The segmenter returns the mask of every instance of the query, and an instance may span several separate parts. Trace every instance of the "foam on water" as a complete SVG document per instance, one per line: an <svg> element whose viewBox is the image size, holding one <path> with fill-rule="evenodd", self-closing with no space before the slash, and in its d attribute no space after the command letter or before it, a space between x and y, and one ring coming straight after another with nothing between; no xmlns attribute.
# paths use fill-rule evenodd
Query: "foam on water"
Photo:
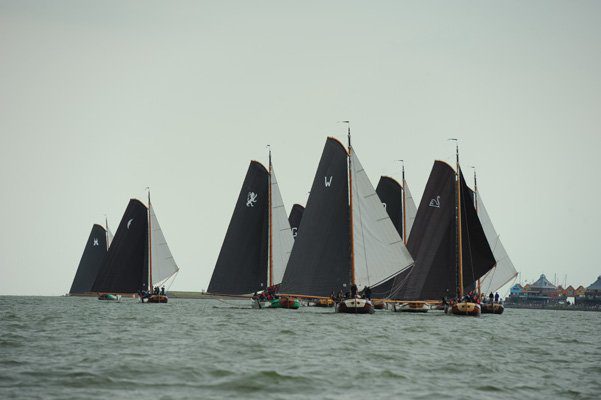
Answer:
<svg viewBox="0 0 601 400"><path fill-rule="evenodd" d="M336 315L332 309L302 308L298 311L245 309L247 302L172 299L169 304L143 304L127 299L120 303L102 302L92 298L0 297L0 319L3 325L0 340L0 398L45 399L118 398L188 399L207 398L305 399L310 398L338 399L344 397L429 399L433 398L490 399L520 398L525 399L553 398L598 399L601 392L601 342L598 335L601 324L601 313L509 309L501 316L487 315L477 318L447 316L438 311L418 315L383 311L372 315Z"/></svg>

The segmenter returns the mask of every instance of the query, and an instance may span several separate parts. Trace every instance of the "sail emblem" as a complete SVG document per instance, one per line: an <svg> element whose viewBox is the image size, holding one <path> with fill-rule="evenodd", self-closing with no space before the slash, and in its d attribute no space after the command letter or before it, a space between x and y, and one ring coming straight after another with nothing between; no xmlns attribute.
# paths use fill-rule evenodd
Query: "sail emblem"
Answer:
<svg viewBox="0 0 601 400"><path fill-rule="evenodd" d="M297 233L298 229L297 227L294 227L290 230L292 230L292 234L295 239L297 237Z"/></svg>
<svg viewBox="0 0 601 400"><path fill-rule="evenodd" d="M386 208L387 210L387 203L385 203L383 202L382 204L385 210Z"/></svg>
<svg viewBox="0 0 601 400"><path fill-rule="evenodd" d="M436 199L431 199L430 203L429 204L430 207L440 208L440 196L437 196Z"/></svg>
<svg viewBox="0 0 601 400"><path fill-rule="evenodd" d="M127 228L129 231L130 227L130 226L133 221L133 219L130 219L127 223Z"/></svg>
<svg viewBox="0 0 601 400"><path fill-rule="evenodd" d="M253 192L249 192L247 196L246 208L247 207L254 207L254 205L257 201L257 200L258 195L257 194Z"/></svg>
<svg viewBox="0 0 601 400"><path fill-rule="evenodd" d="M93 246L99 246L99 240L96 238L94 238L93 241Z"/></svg>
<svg viewBox="0 0 601 400"><path fill-rule="evenodd" d="M328 181L328 177L326 177L328 176L324 177L324 181L325 187L330 187L333 179L333 176L330 176Z"/></svg>

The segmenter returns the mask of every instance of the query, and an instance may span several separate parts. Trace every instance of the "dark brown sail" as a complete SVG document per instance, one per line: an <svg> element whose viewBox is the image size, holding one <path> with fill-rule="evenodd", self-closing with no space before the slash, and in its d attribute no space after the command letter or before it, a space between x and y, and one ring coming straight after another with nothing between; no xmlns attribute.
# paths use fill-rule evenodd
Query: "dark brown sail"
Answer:
<svg viewBox="0 0 601 400"><path fill-rule="evenodd" d="M87 241L75 276L69 294L85 293L92 291L93 284L100 269L103 261L107 253L107 237L105 228L98 224L94 224Z"/></svg>
<svg viewBox="0 0 601 400"><path fill-rule="evenodd" d="M236 204L208 289L208 293L221 294L234 294L238 295L251 294L256 291L266 289L267 285L268 245L268 224L269 210L268 195L269 173L263 165L256 161L251 161Z"/></svg>
<svg viewBox="0 0 601 400"><path fill-rule="evenodd" d="M97 292L124 293L137 293L140 289L148 289L148 211L146 206L137 199L131 199L119 225L116 234L104 259L102 266L94 283L92 291Z"/></svg>
<svg viewBox="0 0 601 400"><path fill-rule="evenodd" d="M302 233L296 238L280 290L283 293L300 295L327 296L333 291L351 289L343 285L350 283L350 244L349 221L347 151L341 143L333 138L328 138L323 151L299 229Z"/></svg>
<svg viewBox="0 0 601 400"><path fill-rule="evenodd" d="M291 211L288 219L292 232L294 238L296 238L299 232L298 228L302 219L303 213L305 208L301 205L297 204L294 204Z"/></svg>
<svg viewBox="0 0 601 400"><path fill-rule="evenodd" d="M421 201L407 246L415 261L415 265L402 282L398 282L394 290L397 298L412 300L437 300L444 296L453 297L458 291L457 268L458 264L457 245L456 190L455 172L451 166L441 161L435 161ZM494 265L495 261L478 218L465 181L461 177L462 199L462 230L463 272L464 282L474 282Z"/></svg>
<svg viewBox="0 0 601 400"><path fill-rule="evenodd" d="M381 201L385 206L387 212L392 222L402 239L403 237L403 227L402 188L401 184L391 177L385 176L381 176L376 189L376 192Z"/></svg>

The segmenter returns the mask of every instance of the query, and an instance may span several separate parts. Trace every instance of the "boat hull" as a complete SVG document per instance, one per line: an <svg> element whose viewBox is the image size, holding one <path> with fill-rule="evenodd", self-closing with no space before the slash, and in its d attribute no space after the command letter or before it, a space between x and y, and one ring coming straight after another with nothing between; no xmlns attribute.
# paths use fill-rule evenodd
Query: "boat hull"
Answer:
<svg viewBox="0 0 601 400"><path fill-rule="evenodd" d="M334 307L335 304L333 300L331 299L319 299L315 302L314 306L317 307Z"/></svg>
<svg viewBox="0 0 601 400"><path fill-rule="evenodd" d="M337 304L336 308L336 312L342 313L359 314L371 314L375 312L373 304L369 300L363 299L347 299Z"/></svg>
<svg viewBox="0 0 601 400"><path fill-rule="evenodd" d="M452 305L450 309L451 314L455 315L468 316L480 316L481 312L481 308L479 304L474 303L470 302L460 302Z"/></svg>
<svg viewBox="0 0 601 400"><path fill-rule="evenodd" d="M98 296L98 300L107 301L120 301L121 297L120 295L112 294L102 294Z"/></svg>
<svg viewBox="0 0 601 400"><path fill-rule="evenodd" d="M490 304L491 303L481 304L481 313L484 314L502 314L504 311L504 306L501 304L496 303Z"/></svg>
<svg viewBox="0 0 601 400"><path fill-rule="evenodd" d="M273 300L272 301L272 307L277 308L296 309L300 308L300 302L298 299L289 297L281 297L281 298ZM278 306L274 307L275 303L279 304Z"/></svg>
<svg viewBox="0 0 601 400"><path fill-rule="evenodd" d="M424 302L406 302L408 303L395 304L394 309L395 312L404 312L421 313L425 313L429 311L429 306Z"/></svg>
<svg viewBox="0 0 601 400"><path fill-rule="evenodd" d="M386 304L384 301L378 300L377 300L372 301L372 302L374 309L379 310L383 310L386 308Z"/></svg>
<svg viewBox="0 0 601 400"><path fill-rule="evenodd" d="M167 303L168 301L168 297L165 295L152 295L145 299L147 303Z"/></svg>

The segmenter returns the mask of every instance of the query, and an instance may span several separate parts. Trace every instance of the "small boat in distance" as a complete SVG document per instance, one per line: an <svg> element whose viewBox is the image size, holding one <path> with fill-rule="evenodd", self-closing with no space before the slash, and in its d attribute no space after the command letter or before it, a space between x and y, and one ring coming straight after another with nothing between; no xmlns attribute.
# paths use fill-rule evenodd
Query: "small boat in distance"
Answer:
<svg viewBox="0 0 601 400"><path fill-rule="evenodd" d="M165 303L169 300L166 295L155 294L153 289L166 283L170 279L176 275L179 269L167 244L150 199L150 190L148 190L148 207L136 199L131 199L119 225L118 229L93 286L93 291L102 294L119 294L138 295L143 302L154 303Z"/></svg>

